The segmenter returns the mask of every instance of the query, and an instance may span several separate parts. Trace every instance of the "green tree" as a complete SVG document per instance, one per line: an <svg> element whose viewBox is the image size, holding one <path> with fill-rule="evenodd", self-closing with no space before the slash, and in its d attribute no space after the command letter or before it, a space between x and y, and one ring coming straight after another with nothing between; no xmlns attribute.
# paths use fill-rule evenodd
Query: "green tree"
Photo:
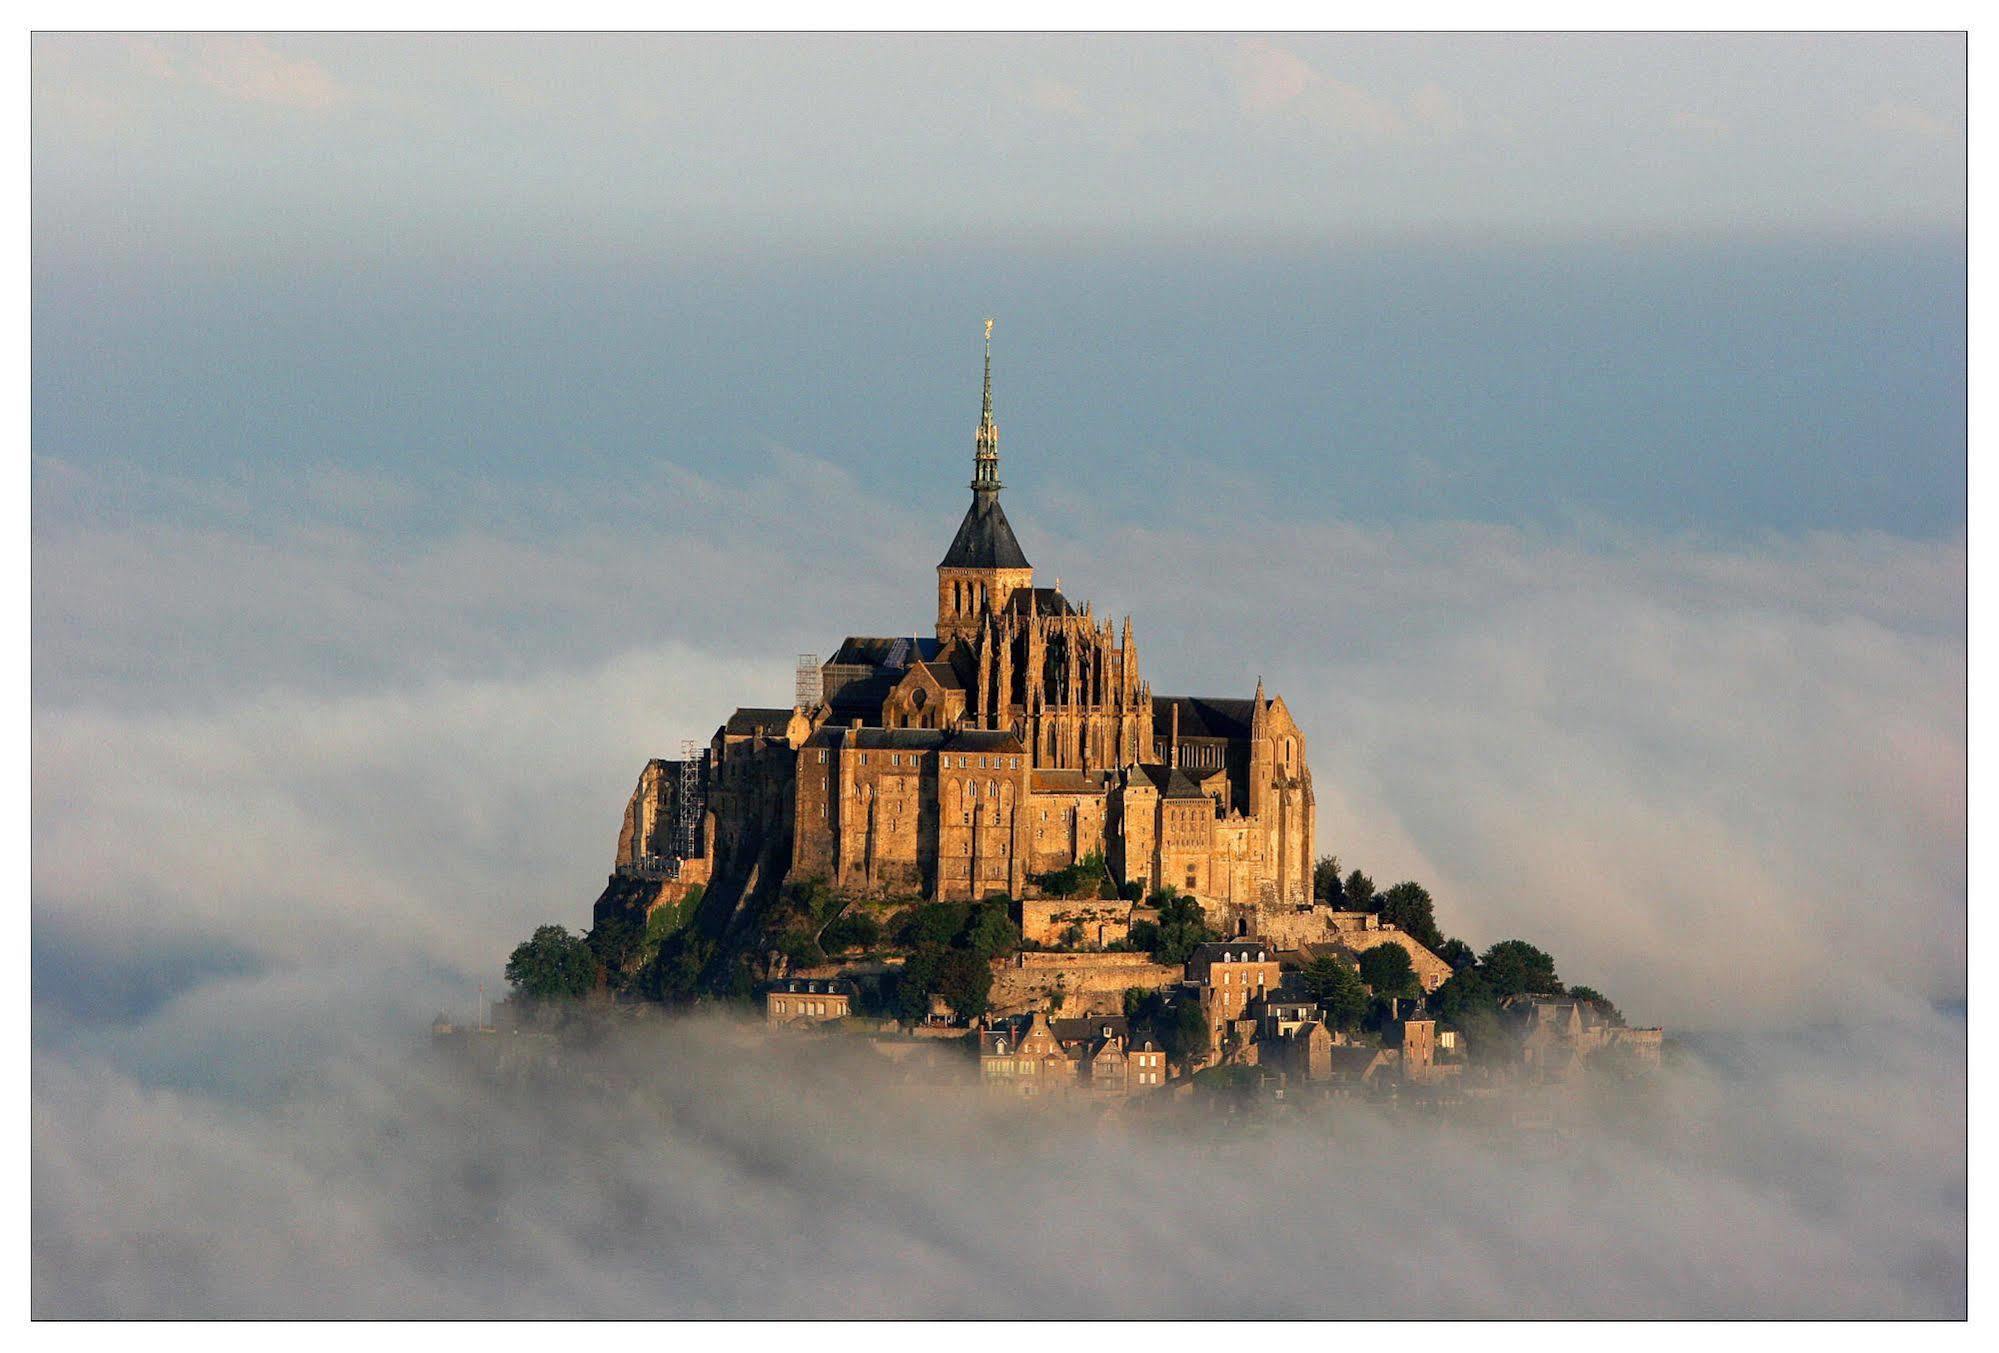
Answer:
<svg viewBox="0 0 1999 1353"><path fill-rule="evenodd" d="M1337 907L1343 898L1340 871L1340 861L1337 855L1319 856L1314 866L1313 883L1313 896L1315 901Z"/></svg>
<svg viewBox="0 0 1999 1353"><path fill-rule="evenodd" d="M1405 881L1395 885L1380 895L1380 916L1383 921L1394 924L1429 949L1436 950L1443 944L1444 938L1435 924L1433 898L1423 886L1413 881Z"/></svg>
<svg viewBox="0 0 1999 1353"><path fill-rule="evenodd" d="M585 942L599 967L603 970L610 986L622 990L642 960L644 929L639 919L629 913L621 912L606 917L591 929L585 938Z"/></svg>
<svg viewBox="0 0 1999 1353"><path fill-rule="evenodd" d="M1612 1002L1600 992L1588 986L1577 986L1569 989L1568 993L1573 999L1593 1005L1605 1020L1612 1025L1623 1027L1626 1023L1624 1016Z"/></svg>
<svg viewBox="0 0 1999 1353"><path fill-rule="evenodd" d="M1451 938L1445 940L1436 950L1437 954L1455 970L1459 970L1475 966L1477 959L1475 951L1463 939Z"/></svg>
<svg viewBox="0 0 1999 1353"><path fill-rule="evenodd" d="M1003 897L982 903L967 925L965 933L965 946L983 962L1013 951L1020 944L1021 932L1009 915L1010 901Z"/></svg>
<svg viewBox="0 0 1999 1353"><path fill-rule="evenodd" d="M944 954L938 965L935 977L936 990L961 1018L974 1019L987 1012L993 977L989 964L970 950L954 948Z"/></svg>
<svg viewBox="0 0 1999 1353"><path fill-rule="evenodd" d="M1357 869L1349 874L1344 885L1343 894L1347 909L1354 911L1371 911L1376 909L1374 885L1372 879Z"/></svg>
<svg viewBox="0 0 1999 1353"><path fill-rule="evenodd" d="M1395 943L1383 943L1363 951L1359 956L1359 977L1377 997L1413 997L1421 991L1408 952Z"/></svg>
<svg viewBox="0 0 1999 1353"><path fill-rule="evenodd" d="M558 925L544 925L536 929L532 937L515 948L507 961L504 975L517 992L532 999L547 1000L582 996L592 989L597 979L598 963L587 942Z"/></svg>
<svg viewBox="0 0 1999 1353"><path fill-rule="evenodd" d="M1560 995L1563 990L1551 956L1524 940L1508 940L1492 945L1481 958L1480 968L1487 984L1497 996L1524 994Z"/></svg>
<svg viewBox="0 0 1999 1353"><path fill-rule="evenodd" d="M1156 962L1167 965L1184 964L1198 945L1216 937L1206 924L1204 907L1194 898L1168 889L1154 896L1160 915L1153 932L1153 953Z"/></svg>
<svg viewBox="0 0 1999 1353"><path fill-rule="evenodd" d="M1160 1046L1171 1059L1184 1065L1207 1055L1211 1047L1211 1037L1208 1022L1198 1003L1190 999L1183 999L1174 1004L1169 1016L1158 1030Z"/></svg>
<svg viewBox="0 0 1999 1353"><path fill-rule="evenodd" d="M1352 1028L1366 1012L1368 994L1358 971L1339 957L1323 954L1306 965L1299 978L1303 988L1317 1000L1327 1023L1335 1028Z"/></svg>
<svg viewBox="0 0 1999 1353"><path fill-rule="evenodd" d="M969 904L956 902L931 902L921 904L902 914L896 926L896 939L902 944L913 949L926 945L944 945L952 941L966 925L971 911Z"/></svg>
<svg viewBox="0 0 1999 1353"><path fill-rule="evenodd" d="M820 946L828 954L868 948L879 942L882 927L873 917L864 911L849 910L833 920L821 933Z"/></svg>

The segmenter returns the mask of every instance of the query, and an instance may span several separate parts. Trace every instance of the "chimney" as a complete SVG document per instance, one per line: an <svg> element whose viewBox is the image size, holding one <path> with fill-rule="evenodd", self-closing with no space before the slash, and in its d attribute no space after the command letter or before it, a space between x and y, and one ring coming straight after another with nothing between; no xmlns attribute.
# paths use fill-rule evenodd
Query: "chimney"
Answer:
<svg viewBox="0 0 1999 1353"><path fill-rule="evenodd" d="M1179 725L1179 703L1176 699L1170 707L1169 766L1178 769L1180 752Z"/></svg>

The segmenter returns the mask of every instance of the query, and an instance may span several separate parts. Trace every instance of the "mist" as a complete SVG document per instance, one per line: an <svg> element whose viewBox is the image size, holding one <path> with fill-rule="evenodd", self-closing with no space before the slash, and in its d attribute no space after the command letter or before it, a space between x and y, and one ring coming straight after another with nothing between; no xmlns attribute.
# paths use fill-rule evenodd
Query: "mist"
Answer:
<svg viewBox="0 0 1999 1353"><path fill-rule="evenodd" d="M1195 1106L1146 1102L1107 1122L1082 1111L990 1103L963 1089L919 1083L848 1040L693 1019L630 1031L566 1062L564 1075L532 1088L502 1088L405 1040L315 1063L267 1104L146 1088L90 1062L43 1056L35 1068L35 1316L1612 1316L1950 1317L1965 1311L1962 1021L1921 1015L1869 1034L1749 1038L1634 1087L1559 1101L1554 1146L1484 1123L1409 1117L1357 1102L1232 1121Z"/></svg>

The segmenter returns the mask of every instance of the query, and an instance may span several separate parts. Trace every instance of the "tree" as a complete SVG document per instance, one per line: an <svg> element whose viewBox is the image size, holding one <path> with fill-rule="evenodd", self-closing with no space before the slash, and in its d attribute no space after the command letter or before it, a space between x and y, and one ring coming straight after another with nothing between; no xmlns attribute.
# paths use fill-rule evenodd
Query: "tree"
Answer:
<svg viewBox="0 0 1999 1353"><path fill-rule="evenodd" d="M1363 951L1359 956L1359 976L1376 997L1408 997L1416 995L1420 990L1409 954L1399 944L1383 943Z"/></svg>
<svg viewBox="0 0 1999 1353"><path fill-rule="evenodd" d="M1338 907L1342 899L1342 889L1340 875L1340 861L1337 855L1319 856L1314 866L1313 883L1313 896L1315 901Z"/></svg>
<svg viewBox="0 0 1999 1353"><path fill-rule="evenodd" d="M1568 993L1572 998L1580 1002L1585 1002L1595 1007L1601 1016L1610 1024L1621 1027L1626 1026L1625 1018L1615 1005L1601 993L1588 986L1577 986L1570 989Z"/></svg>
<svg viewBox="0 0 1999 1353"><path fill-rule="evenodd" d="M1523 940L1506 940L1493 945L1481 958L1480 969L1487 984L1498 997L1520 994L1560 995L1563 991L1552 956Z"/></svg>
<svg viewBox="0 0 1999 1353"><path fill-rule="evenodd" d="M1350 873L1344 884L1343 895L1348 911L1375 911L1375 892L1373 880L1357 869Z"/></svg>
<svg viewBox="0 0 1999 1353"><path fill-rule="evenodd" d="M953 902L932 902L921 904L902 914L896 926L896 939L909 948L918 948L926 944L941 945L949 943L965 926L971 911L969 904Z"/></svg>
<svg viewBox="0 0 1999 1353"><path fill-rule="evenodd" d="M1206 1016L1195 1001L1184 999L1173 1005L1170 1017L1159 1030L1161 1048L1175 1061L1186 1064L1206 1056L1211 1046L1211 1036Z"/></svg>
<svg viewBox="0 0 1999 1353"><path fill-rule="evenodd" d="M587 942L558 925L545 925L537 928L531 939L515 947L507 962L504 975L516 991L529 998L543 1000L583 996L596 984L597 961Z"/></svg>
<svg viewBox="0 0 1999 1353"><path fill-rule="evenodd" d="M1435 950L1442 945L1444 938L1435 923L1433 898L1423 886L1413 881L1405 881L1395 885L1379 896L1381 920L1395 925L1427 948Z"/></svg>
<svg viewBox="0 0 1999 1353"><path fill-rule="evenodd" d="M986 961L969 950L953 949L944 954L936 970L935 989L961 1018L974 1019L987 1012L993 977L991 969Z"/></svg>
<svg viewBox="0 0 1999 1353"><path fill-rule="evenodd" d="M634 968L642 961L644 929L636 916L622 912L606 917L589 931L584 940L596 962L605 972L611 986L622 989Z"/></svg>
<svg viewBox="0 0 1999 1353"><path fill-rule="evenodd" d="M1477 959L1475 951L1466 942L1456 938L1449 938L1436 948L1437 954L1455 970L1460 970L1475 966Z"/></svg>
<svg viewBox="0 0 1999 1353"><path fill-rule="evenodd" d="M967 925L964 939L967 947L983 962L1014 950L1020 944L1021 932L1009 916L1010 900L1003 897L981 904Z"/></svg>
<svg viewBox="0 0 1999 1353"><path fill-rule="evenodd" d="M1204 908L1194 897L1181 895L1169 889L1155 895L1160 915L1154 931L1153 953L1156 962L1171 966L1185 963L1197 946L1215 937L1206 924Z"/></svg>
<svg viewBox="0 0 1999 1353"><path fill-rule="evenodd" d="M828 954L867 948L879 942L881 931L879 923L867 912L851 910L834 919L820 935L820 945Z"/></svg>
<svg viewBox="0 0 1999 1353"><path fill-rule="evenodd" d="M1357 969L1336 956L1324 955L1309 962L1300 975L1301 984L1318 1002L1328 1024L1337 1028L1349 1028L1359 1021L1366 1009L1367 993Z"/></svg>

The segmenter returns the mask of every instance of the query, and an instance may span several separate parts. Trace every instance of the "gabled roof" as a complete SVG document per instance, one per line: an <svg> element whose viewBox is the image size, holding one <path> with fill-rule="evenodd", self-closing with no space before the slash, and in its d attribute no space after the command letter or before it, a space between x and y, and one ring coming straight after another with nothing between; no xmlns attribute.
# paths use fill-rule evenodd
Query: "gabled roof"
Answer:
<svg viewBox="0 0 1999 1353"><path fill-rule="evenodd" d="M1050 1021L1051 1029L1059 1042L1094 1042L1104 1037L1104 1028L1109 1027L1111 1037L1129 1040L1129 1021L1124 1016L1101 1016L1096 1017L1057 1018Z"/></svg>
<svg viewBox="0 0 1999 1353"><path fill-rule="evenodd" d="M1022 550L1000 505L997 492L977 492L969 507L939 568L994 568L1025 569L1031 567Z"/></svg>
<svg viewBox="0 0 1999 1353"><path fill-rule="evenodd" d="M1253 697L1243 699L1154 695L1153 700L1154 733L1156 738L1168 738L1172 727L1172 710L1177 705L1179 709L1179 732L1182 738L1224 738L1234 740L1249 739L1256 703Z"/></svg>
<svg viewBox="0 0 1999 1353"><path fill-rule="evenodd" d="M1206 785L1207 781L1223 774L1219 768L1212 769L1198 779L1182 769L1156 764L1142 763L1136 768L1147 777L1165 799L1208 799L1212 793Z"/></svg>
<svg viewBox="0 0 1999 1353"><path fill-rule="evenodd" d="M936 681L940 688L947 690L961 690L965 688L962 679L952 663L945 661L928 661L919 665Z"/></svg>

